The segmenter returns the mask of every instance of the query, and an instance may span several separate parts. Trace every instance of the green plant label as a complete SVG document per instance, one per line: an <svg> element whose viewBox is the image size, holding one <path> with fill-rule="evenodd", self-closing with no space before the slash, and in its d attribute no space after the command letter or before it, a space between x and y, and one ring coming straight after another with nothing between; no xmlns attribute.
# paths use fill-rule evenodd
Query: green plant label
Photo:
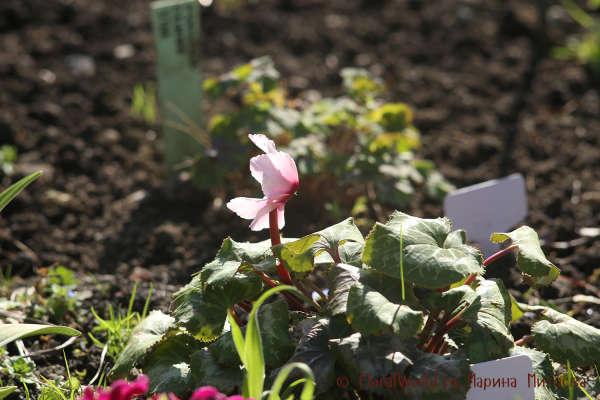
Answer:
<svg viewBox="0 0 600 400"><path fill-rule="evenodd" d="M164 0L151 3L152 24L156 46L157 59L158 97L162 118L162 125L165 147L165 163L167 174L171 174L175 165L182 162L185 156L194 156L202 150L201 144L192 137L194 131L198 131L202 121L202 88L200 62L200 13L198 0Z"/></svg>
<svg viewBox="0 0 600 400"><path fill-rule="evenodd" d="M445 215L452 220L453 229L463 229L468 232L469 239L476 241L482 246L484 257L488 257L500 250L500 245L490 242L490 235L494 232L506 232L523 221L528 211L524 176L520 174L513 174L504 178L492 180L457 190L446 196L444 200L444 207Z"/></svg>
<svg viewBox="0 0 600 400"><path fill-rule="evenodd" d="M466 400L504 400L508 399L535 400L535 388L536 382L531 360L526 354L477 364L470 365L471 372L469 375L469 390L467 393Z"/></svg>

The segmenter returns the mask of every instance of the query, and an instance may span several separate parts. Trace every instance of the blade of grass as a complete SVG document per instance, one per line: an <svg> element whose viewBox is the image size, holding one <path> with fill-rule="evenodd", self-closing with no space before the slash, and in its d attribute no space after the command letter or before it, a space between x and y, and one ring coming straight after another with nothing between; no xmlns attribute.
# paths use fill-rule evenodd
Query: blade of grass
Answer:
<svg viewBox="0 0 600 400"><path fill-rule="evenodd" d="M12 185L1 193L0 194L0 211L15 197L32 182L39 177L42 173L42 171L38 171L24 178Z"/></svg>

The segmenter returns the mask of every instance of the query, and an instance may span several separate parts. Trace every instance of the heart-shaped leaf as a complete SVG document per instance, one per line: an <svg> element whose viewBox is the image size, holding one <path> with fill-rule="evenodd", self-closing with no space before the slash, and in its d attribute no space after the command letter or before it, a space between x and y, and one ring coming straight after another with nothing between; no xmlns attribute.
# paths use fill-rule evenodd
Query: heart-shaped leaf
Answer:
<svg viewBox="0 0 600 400"><path fill-rule="evenodd" d="M384 382L389 381L393 382L398 378L402 378L407 370L413 363L407 354L407 349L415 346L415 339L402 340L391 334L386 334L369 341L364 340L360 333L356 333L346 338L330 340L331 351L348 375L353 388L365 390L389 396L389 398L397 398L399 392L394 389L394 385L370 385L370 382ZM415 353L411 349L409 353Z"/></svg>
<svg viewBox="0 0 600 400"><path fill-rule="evenodd" d="M216 286L224 286L237 272L243 265L249 265L263 271L267 270L276 265L276 260L270 251L271 241L267 240L257 243L239 243L228 237L223 243L216 257L212 262L207 264L202 270L201 278L203 282Z"/></svg>
<svg viewBox="0 0 600 400"><path fill-rule="evenodd" d="M223 365L213 358L208 349L202 349L191 355L191 363L190 367L195 381L196 387L211 386L216 388L221 392L225 394L231 394L237 389L241 392L243 381L243 370L236 366L231 367Z"/></svg>
<svg viewBox="0 0 600 400"><path fill-rule="evenodd" d="M129 341L119 356L110 372L111 379L121 378L126 377L133 368L142 364L146 358L148 350L157 343L162 340L167 333L172 330L177 328L174 318L166 315L159 311L153 311L132 330Z"/></svg>
<svg viewBox="0 0 600 400"><path fill-rule="evenodd" d="M311 272L315 263L314 259L320 252L327 252L335 262L341 262L339 246L348 241L352 241L360 244L364 244L364 238L354 223L353 218L348 218L342 222L293 242L282 244L272 247L273 253L282 260L285 267L290 271L292 271L301 276L305 275Z"/></svg>
<svg viewBox="0 0 600 400"><path fill-rule="evenodd" d="M554 369L552 366L552 362L547 354L522 346L516 346L509 351L509 356L512 357L522 355L528 356L532 362L533 372L538 381L545 381L546 384L538 386L536 383L534 387L535 391L535 396L536 400L558 400L558 397L547 385L549 381L554 379Z"/></svg>
<svg viewBox="0 0 600 400"><path fill-rule="evenodd" d="M185 326L188 331L202 341L211 341L218 337L222 332L227 316L227 310L235 304L259 293L262 288L262 279L257 276L249 276L241 274L237 274L223 287L208 285L201 282L199 276L194 277L191 283L174 295L177 307L173 314L177 322Z"/></svg>
<svg viewBox="0 0 600 400"><path fill-rule="evenodd" d="M485 280L479 277L476 289L451 289L457 293L464 293L464 298L458 302L458 307L452 311L451 316L455 316L469 304L467 309L463 313L460 318L468 323L468 327L458 327L450 330L449 335L465 352L471 363L477 363L503 358L513 346L514 340L510 332L511 310L511 299L502 281L498 279Z"/></svg>
<svg viewBox="0 0 600 400"><path fill-rule="evenodd" d="M523 280L531 286L537 289L542 286L547 286L556 280L560 273L559 269L547 260L540 246L538 234L527 225L509 233L495 233L491 235L491 241L495 243L502 242L510 238L513 244L518 246L519 249L517 259L518 264L523 274Z"/></svg>
<svg viewBox="0 0 600 400"><path fill-rule="evenodd" d="M461 349L448 356L424 353L416 349L416 338L400 339L390 334L385 334L374 339L364 340L358 332L350 337L330 341L331 348L339 363L344 367L350 378L350 382L355 389L378 393L392 399L445 399L464 400L468 388L469 363Z"/></svg>
<svg viewBox="0 0 600 400"><path fill-rule="evenodd" d="M347 323L334 318L324 318L320 319L313 318L303 320L298 324L298 328L302 330L302 336L293 356L288 361L286 365L296 362L306 363L313 371L315 378L315 394L318 395L327 392L333 383L334 379L334 372L335 358L330 350L329 343L330 339L336 339L348 333ZM291 379L295 378L298 379L302 378L301 374L291 372ZM281 369L281 368L271 371L270 377L274 378Z"/></svg>
<svg viewBox="0 0 600 400"><path fill-rule="evenodd" d="M441 399L458 400L464 400L469 387L468 382L468 374L470 374L469 361L462 350L458 350L449 355L444 356L433 353L424 353L419 351L417 357L411 357L414 365L410 368L408 380L428 383L418 385L404 386L403 390L405 395L410 399L437 400Z"/></svg>
<svg viewBox="0 0 600 400"><path fill-rule="evenodd" d="M417 285L430 288L437 288L452 284L471 274L483 274L484 270L481 253L476 249L464 244L462 233L449 233L451 229L451 223L448 218L428 219L415 218L396 211L385 225L377 223L367 238L363 255L363 263L381 272L394 277L400 278L400 238L402 234L403 254L403 265L404 279Z"/></svg>
<svg viewBox="0 0 600 400"><path fill-rule="evenodd" d="M533 325L532 332L537 346L543 351L549 354L552 359L558 363L565 364L569 361L572 367L586 366L600 361L600 329L595 328L559 312L551 309L547 309L540 314L545 319Z"/></svg>
<svg viewBox="0 0 600 400"><path fill-rule="evenodd" d="M389 302L383 295L368 286L356 282L350 289L348 299L346 312L348 320L356 330L360 332L363 336L374 335L378 336L391 331L400 338L413 336L420 331L423 321L423 316L421 311L413 311L410 307Z"/></svg>
<svg viewBox="0 0 600 400"><path fill-rule="evenodd" d="M290 337L288 333L289 323L289 318L288 307L285 301L282 300L263 305L258 312L258 316L260 323L260 332L263 343L265 364L276 367L283 364L291 349ZM236 350L231 331L227 333L210 345L209 350L215 359L220 363L232 366L243 365ZM245 335L247 325L240 328L245 337Z"/></svg>
<svg viewBox="0 0 600 400"><path fill-rule="evenodd" d="M143 368L144 373L150 378L150 384L149 391L152 393L167 393L171 392L180 397L187 393L190 393L195 387L194 379L190 370L191 355L204 345L193 337L186 333L181 333L169 336L154 348L144 363Z"/></svg>
<svg viewBox="0 0 600 400"><path fill-rule="evenodd" d="M439 293L426 293L421 297L420 302L430 312L444 311L452 314L455 310L459 310L455 314L466 306L472 304L475 300L477 296L476 292L469 286L464 285Z"/></svg>
<svg viewBox="0 0 600 400"><path fill-rule="evenodd" d="M340 263L335 265L328 271L330 280L329 299L325 308L325 314L333 316L346 313L347 302L350 288L354 283L359 282L364 284L372 288L383 295L389 301L396 304L406 305L410 307L414 310L422 309L414 294L414 288L411 283L405 282L405 300L402 299L402 283L400 279L396 279L380 273L372 269L361 269L351 265L343 264Z"/></svg>

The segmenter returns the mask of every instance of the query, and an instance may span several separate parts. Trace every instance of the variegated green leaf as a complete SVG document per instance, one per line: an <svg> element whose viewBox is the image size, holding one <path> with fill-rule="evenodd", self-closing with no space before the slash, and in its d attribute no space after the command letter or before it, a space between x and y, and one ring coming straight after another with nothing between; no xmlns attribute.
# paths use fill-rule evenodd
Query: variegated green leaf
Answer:
<svg viewBox="0 0 600 400"><path fill-rule="evenodd" d="M143 371L150 379L150 384L149 391L152 393L167 393L171 392L180 397L192 391L195 387L195 383L189 366L191 361L190 356L196 351L203 347L203 344L193 337L186 333L181 333L169 336L155 347L147 358L143 365Z"/></svg>
<svg viewBox="0 0 600 400"><path fill-rule="evenodd" d="M224 286L237 272L243 265L250 265L258 270L265 271L274 266L277 261L270 251L271 241L267 240L257 243L239 243L230 238L225 239L217 256L212 262L207 264L202 270L201 278L203 282L217 286Z"/></svg>
<svg viewBox="0 0 600 400"><path fill-rule="evenodd" d="M347 304L347 318L354 328L364 336L373 335L379 336L390 331L401 338L413 336L420 331L423 321L423 314L419 311L413 311L410 307L389 302L383 295L368 286L356 282L350 289Z"/></svg>
<svg viewBox="0 0 600 400"><path fill-rule="evenodd" d="M463 233L449 233L451 229L451 223L448 218L424 219L409 216L396 211L385 225L378 223L367 237L362 262L381 272L394 277L400 278L400 237L402 229L403 263L404 279L417 285L432 288L437 288L452 284L471 274L483 274L484 270L481 253L476 249L463 243Z"/></svg>
<svg viewBox="0 0 600 400"><path fill-rule="evenodd" d="M600 361L600 329L595 328L559 312L551 309L547 309L540 314L544 319L533 326L532 331L536 344L540 349L549 354L552 359L558 363L565 364L569 361L572 367L586 366Z"/></svg>
<svg viewBox="0 0 600 400"><path fill-rule="evenodd" d="M186 327L188 331L202 341L210 341L216 339L222 332L227 316L227 310L238 302L249 298L259 293L262 288L262 279L257 276L249 276L241 274L237 274L223 287L208 285L201 282L199 276L194 277L191 283L175 294L175 302L177 307L173 314L178 323Z"/></svg>
<svg viewBox="0 0 600 400"><path fill-rule="evenodd" d="M110 372L111 379L126 377L133 368L142 364L147 356L148 350L163 339L168 332L177 328L174 318L166 315L159 311L153 311L132 330L129 341L119 356Z"/></svg>
<svg viewBox="0 0 600 400"><path fill-rule="evenodd" d="M528 356L532 362L533 373L538 381L545 381L545 384L539 386L535 383L535 400L557 400L558 396L554 393L548 385L549 379L554 380L554 369L552 366L552 362L547 354L522 346L516 346L509 351L509 356L512 357L522 355Z"/></svg>
<svg viewBox="0 0 600 400"><path fill-rule="evenodd" d="M311 272L315 263L315 257L323 252L327 252L335 262L341 262L339 246L346 242L351 241L360 244L364 244L364 238L354 223L353 218L349 218L342 222L293 242L282 244L272 247L273 253L282 260L284 265L287 270L295 272L297 275L302 276ZM350 249L352 252L356 249Z"/></svg>
<svg viewBox="0 0 600 400"><path fill-rule="evenodd" d="M202 349L192 354L190 368L197 388L205 386L211 386L216 388L222 393L227 394L231 394L235 391L241 392L243 381L243 370L236 366L233 367L220 364L217 360L213 358L208 349Z"/></svg>

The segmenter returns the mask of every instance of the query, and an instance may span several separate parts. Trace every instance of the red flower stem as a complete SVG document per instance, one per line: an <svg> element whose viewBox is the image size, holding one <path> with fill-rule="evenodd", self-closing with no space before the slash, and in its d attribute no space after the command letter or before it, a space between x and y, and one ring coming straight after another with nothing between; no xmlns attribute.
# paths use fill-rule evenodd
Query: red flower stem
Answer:
<svg viewBox="0 0 600 400"><path fill-rule="evenodd" d="M438 311L430 314L426 323L422 330L422 331L419 337L419 341L417 345L417 349L422 349L423 345L426 343L438 317L441 312L442 311Z"/></svg>
<svg viewBox="0 0 600 400"><path fill-rule="evenodd" d="M248 304L243 301L241 301L237 303L235 304L246 312L249 313L252 311L252 306Z"/></svg>
<svg viewBox="0 0 600 400"><path fill-rule="evenodd" d="M465 311L469 308L470 304L468 304L459 313L446 324L437 331L435 335L428 344L424 352L427 353L432 353L438 347L439 343L443 340L443 336L450 330L455 326L465 321L460 318Z"/></svg>
<svg viewBox="0 0 600 400"><path fill-rule="evenodd" d="M444 342L441 347L439 351L438 352L439 355L443 355L447 352L449 347L448 343L444 341Z"/></svg>
<svg viewBox="0 0 600 400"><path fill-rule="evenodd" d="M236 314L233 307L232 306L230 310L232 314L234 319L240 328L241 327L244 325L237 315Z"/></svg>
<svg viewBox="0 0 600 400"><path fill-rule="evenodd" d="M280 292L280 293L288 299L296 309L296 310L301 311L308 314L308 311L288 292L284 291ZM260 271L256 271L262 278L264 280L273 287L279 286L278 284L268 278L265 274Z"/></svg>
<svg viewBox="0 0 600 400"><path fill-rule="evenodd" d="M515 346L522 346L531 341L534 339L533 335L527 335L514 342Z"/></svg>
<svg viewBox="0 0 600 400"><path fill-rule="evenodd" d="M518 248L519 246L515 244L512 245L494 254L488 258L482 264L486 267L490 264L497 259L513 250ZM469 278L465 281L464 285L471 285L476 278L478 274L473 274L469 276Z"/></svg>
<svg viewBox="0 0 600 400"><path fill-rule="evenodd" d="M270 233L272 247L276 245L281 244L281 241L278 226L278 218L277 209L274 209L269 213ZM289 274L285 268L282 261L280 259L277 268L280 279L284 284L288 285L293 286L293 284Z"/></svg>

